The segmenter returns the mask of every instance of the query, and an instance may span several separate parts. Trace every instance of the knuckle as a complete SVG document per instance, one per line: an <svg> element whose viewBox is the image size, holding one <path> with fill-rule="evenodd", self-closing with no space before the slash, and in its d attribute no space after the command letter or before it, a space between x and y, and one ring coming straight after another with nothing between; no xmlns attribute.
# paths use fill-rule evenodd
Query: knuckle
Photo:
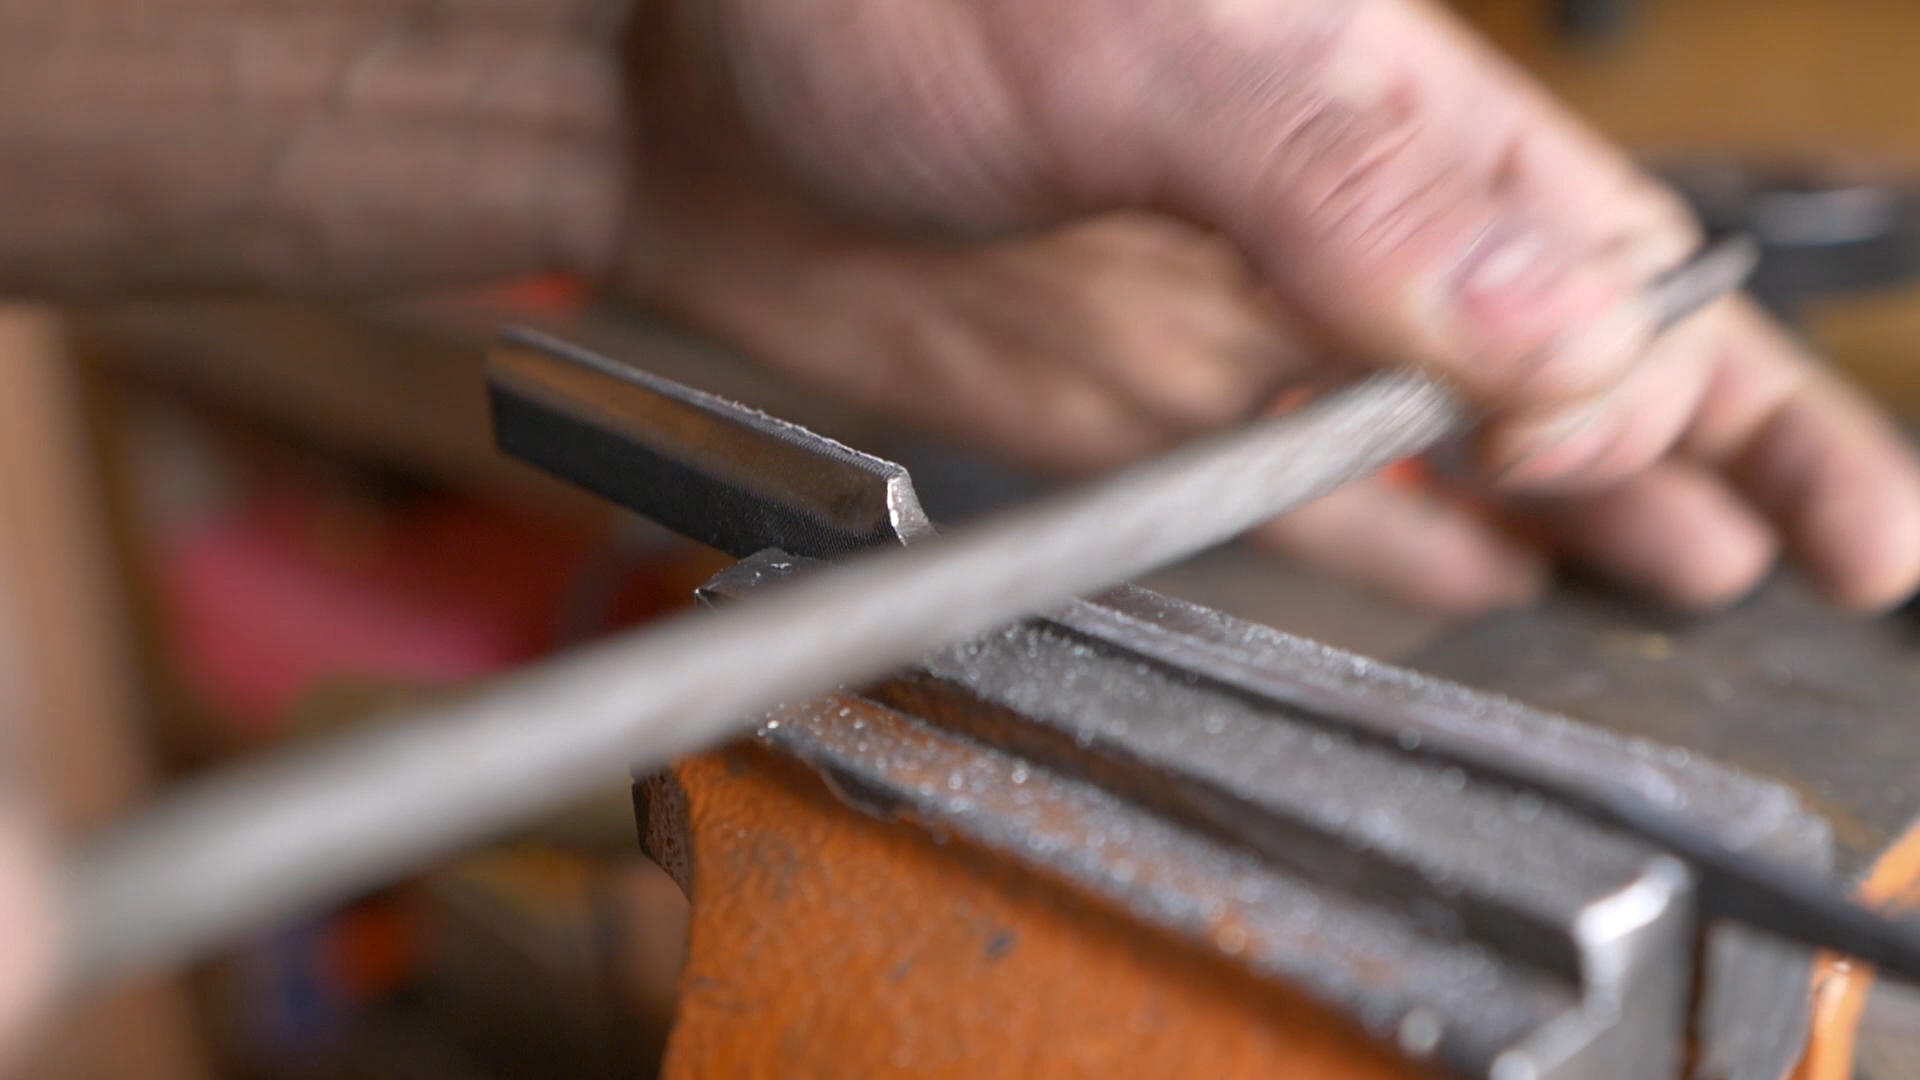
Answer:
<svg viewBox="0 0 1920 1080"><path fill-rule="evenodd" d="M1670 188L1640 176L1624 201L1628 209L1613 246L1629 272L1640 278L1652 277L1678 266L1706 242L1706 231L1685 201Z"/></svg>
<svg viewBox="0 0 1920 1080"><path fill-rule="evenodd" d="M1162 405L1186 426L1202 431L1228 426L1251 415L1260 403L1259 389L1249 374L1216 356L1201 363L1184 365L1175 377L1168 379L1160 395Z"/></svg>
<svg viewBox="0 0 1920 1080"><path fill-rule="evenodd" d="M1214 313L1207 321L1168 332L1158 347L1151 338L1142 340L1154 375L1156 404L1186 427L1208 430L1244 421L1265 406L1278 385L1302 366L1294 343L1247 311L1230 309Z"/></svg>
<svg viewBox="0 0 1920 1080"><path fill-rule="evenodd" d="M1326 102L1291 134L1269 163L1262 185L1283 194L1294 209L1301 241L1314 250L1373 237L1376 245L1405 230L1418 216L1419 202L1439 189L1438 178L1417 161L1418 125L1404 110L1389 105L1359 106Z"/></svg>
<svg viewBox="0 0 1920 1080"><path fill-rule="evenodd" d="M1151 432L1107 391L1088 382L1065 378L1036 387L1028 424L1022 426L1017 442L1027 444L1034 459L1046 467L1072 474L1096 473L1134 460L1158 448Z"/></svg>

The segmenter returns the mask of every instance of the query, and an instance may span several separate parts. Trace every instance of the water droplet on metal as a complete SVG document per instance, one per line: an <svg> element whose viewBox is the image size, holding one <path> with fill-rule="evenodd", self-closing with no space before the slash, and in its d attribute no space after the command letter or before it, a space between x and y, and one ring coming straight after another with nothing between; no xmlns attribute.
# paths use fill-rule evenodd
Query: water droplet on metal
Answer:
<svg viewBox="0 0 1920 1080"><path fill-rule="evenodd" d="M1536 1064L1522 1052L1509 1050L1496 1059L1489 1080L1539 1080L1539 1070Z"/></svg>
<svg viewBox="0 0 1920 1080"><path fill-rule="evenodd" d="M1431 1055L1438 1047L1444 1031L1443 1024L1439 1017L1428 1008L1415 1008L1405 1015L1396 1029L1396 1039L1401 1049L1411 1057L1422 1058Z"/></svg>

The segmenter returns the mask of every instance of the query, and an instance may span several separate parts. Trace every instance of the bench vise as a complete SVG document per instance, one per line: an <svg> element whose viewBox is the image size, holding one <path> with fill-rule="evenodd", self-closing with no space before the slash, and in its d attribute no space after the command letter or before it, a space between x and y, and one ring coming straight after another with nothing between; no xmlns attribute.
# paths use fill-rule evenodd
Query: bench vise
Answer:
<svg viewBox="0 0 1920 1080"><path fill-rule="evenodd" d="M1464 738L1586 782L1632 789L1731 849L1848 880L1874 902L1901 902L1920 878L1920 784L1907 780L1920 748L1907 723L1920 683L1899 627L1843 619L1783 583L1720 620L1667 626L1605 598L1574 596L1456 630L1408 669L1380 663L1128 585L933 653L885 680L772 710L752 737L636 780L642 842L692 899L690 948L666 1071L671 1075L1487 1077L1491 1080L1838 1080L1846 1075L1868 972L1731 922L1702 917L1693 873L1654 844L1447 755ZM870 546L910 544L932 534L904 468L555 339L521 334L497 348L489 375L498 439L505 450L740 559L700 590L705 604L738 604Z"/></svg>

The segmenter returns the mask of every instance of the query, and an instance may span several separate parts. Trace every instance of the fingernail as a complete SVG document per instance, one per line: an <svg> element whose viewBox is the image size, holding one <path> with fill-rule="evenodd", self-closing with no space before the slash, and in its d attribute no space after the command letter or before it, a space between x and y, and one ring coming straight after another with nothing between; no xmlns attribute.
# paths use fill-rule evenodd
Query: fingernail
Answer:
<svg viewBox="0 0 1920 1080"><path fill-rule="evenodd" d="M1547 285L1555 275L1549 272L1553 265L1547 258L1548 246L1543 236L1533 227L1521 225L1494 226L1477 241L1460 268L1460 289L1471 299L1498 299L1515 293L1536 292Z"/></svg>
<svg viewBox="0 0 1920 1080"><path fill-rule="evenodd" d="M1453 294L1472 346L1488 356L1484 377L1498 393L1518 401L1572 400L1606 389L1628 369L1652 335L1652 317L1634 285L1620 277L1618 269L1605 261L1590 264L1576 260L1551 235L1522 220L1489 226L1457 268Z"/></svg>
<svg viewBox="0 0 1920 1080"><path fill-rule="evenodd" d="M1461 275L1461 287L1473 294L1492 294L1520 286L1536 286L1545 278L1547 243L1538 232L1528 230L1487 238L1469 257Z"/></svg>

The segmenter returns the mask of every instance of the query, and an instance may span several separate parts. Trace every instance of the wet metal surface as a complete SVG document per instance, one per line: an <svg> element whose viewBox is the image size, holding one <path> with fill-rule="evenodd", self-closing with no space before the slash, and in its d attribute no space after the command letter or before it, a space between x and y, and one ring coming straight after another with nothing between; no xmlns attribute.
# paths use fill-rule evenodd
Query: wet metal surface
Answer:
<svg viewBox="0 0 1920 1080"><path fill-rule="evenodd" d="M1249 888L1233 879L1186 876L1190 891L1146 888L1143 868L1173 849L1212 853L1297 899L1284 934L1246 912L1279 947L1246 961L1339 1007L1385 1038L1437 1031L1430 1051L1459 1072L1486 1076L1503 1053L1510 1069L1526 1060L1539 1076L1673 1075L1690 968L1684 876L1640 845L1544 802L1416 752L1422 723L1557 753L1594 778L1664 792L1702 827L1804 865L1824 859L1824 832L1787 792L1693 757L1594 731L1544 713L1322 647L1134 588L1038 622L1019 625L931 655L918 669L867 691L895 710L912 746L948 746L939 766L903 752L900 731L878 736L869 718L848 746L829 739L835 717L789 708L765 736L830 775L852 803L916 818L1069 876L1149 922L1217 946L1189 917ZM1806 1028L1806 953L1716 931L1708 947L1709 982L1701 1015L1734 1017L1785 1033L1764 1055L1706 1046L1720 1076L1770 1080L1785 1068ZM1055 806L1035 793L1059 789L1096 802L1107 826L1034 839L1032 821L1001 804ZM1405 706L1412 744L1387 744L1308 704L1378 701ZM711 597L736 597L793 572L800 561L772 553L742 562L709 585ZM1373 965L1343 966L1307 937L1362 951L1382 921L1392 926L1392 978ZM1627 896L1653 895L1668 913L1603 942L1592 929ZM1084 876L1083 860L1113 858L1119 850L1141 886ZM1597 974L1625 973L1611 991L1630 1015L1596 1020ZM1178 837L1178 845L1135 851L1114 837ZM1475 949L1481 964L1459 967L1459 948Z"/></svg>
<svg viewBox="0 0 1920 1080"><path fill-rule="evenodd" d="M937 1080L989 1077L1202 1077L1227 1080L1435 1080L1443 1071L1403 1055L1403 1044L1418 1053L1440 1035L1438 1016L1416 1011L1392 1040L1383 1039L1279 977L1257 975L1243 960L1258 948L1259 931L1226 920L1185 934L1159 925L1044 861L991 846L966 826L991 821L854 812L821 773L770 743L788 724L767 735L688 760L646 784L648 836L674 833L696 857L682 862L692 906L691 945L666 1076L908 1076ZM1098 869L1087 876L1124 884L1159 874L1129 856L1124 821L1066 815L1063 804L1028 792L1050 780L1041 770L987 773L1005 784L984 792L1038 810L1031 834L1054 838L1055 855L1074 854ZM865 758L870 769L898 769L900 807L952 798L952 762L933 758L916 767L919 739L910 739L898 753ZM829 695L812 714L846 735L886 729L899 715L863 698ZM1307 940L1303 946L1335 962L1357 951L1341 940ZM1194 896L1213 881L1160 880L1178 896ZM1262 897L1222 895L1223 914ZM1175 860L1195 849L1176 843L1168 853Z"/></svg>
<svg viewBox="0 0 1920 1080"><path fill-rule="evenodd" d="M1410 662L1425 671L1573 716L1587 723L1733 764L1786 785L1833 824L1836 871L1857 878L1920 817L1920 663L1910 615L1875 621L1832 611L1790 582L1780 581L1735 610L1700 622L1665 619L1618 600L1584 594L1560 595L1537 610L1489 619L1450 634Z"/></svg>
<svg viewBox="0 0 1920 1080"><path fill-rule="evenodd" d="M1597 726L1723 760L1780 782L1831 823L1836 872L1859 883L1920 818L1920 673L1911 613L1875 621L1833 611L1792 581L1779 580L1733 611L1702 621L1671 619L1610 597L1578 592L1559 594L1538 610L1494 617L1448 635L1413 661L1420 669L1571 714ZM1709 999L1700 1021L1719 1057L1701 1062L1727 1071L1741 1059L1777 1054L1770 1038L1788 1027L1756 1022ZM1739 984L1766 950L1782 948L1754 934L1763 952L1747 960L1717 951L1709 960L1710 985Z"/></svg>
<svg viewBox="0 0 1920 1080"><path fill-rule="evenodd" d="M1474 942L1426 935L1392 909L1374 906L1309 878L1277 871L1259 856L1216 836L1145 811L1089 782L1076 780L894 711L867 713L801 705L768 717L767 741L819 768L846 799L870 811L910 817L924 826L1036 864L1141 922L1173 933L1224 960L1306 989L1349 1012L1383 1041L1396 1041L1411 1016L1415 1048L1471 1073L1483 1074L1497 1054L1575 1005L1577 995L1570 982L1528 968Z"/></svg>
<svg viewBox="0 0 1920 1080"><path fill-rule="evenodd" d="M1827 827L1789 790L1711 762L1690 745L1619 737L1513 701L1376 663L1125 586L927 657L916 669L866 691L889 710L783 707L762 732L769 743L815 766L850 803L910 818L1076 882L1090 895L1338 1007L1384 1038L1472 1075L1593 1077L1674 1075L1693 952L1688 874L1630 834L1569 813L1536 791L1625 793L1728 849L1819 872L1832 861ZM743 556L774 541L824 559L929 533L904 470L774 420L544 340L502 350L493 381L508 448L689 534ZM1807 1030L1808 955L1750 932L1716 927L1706 937L1694 1076L1719 1080L1773 1080L1795 1057ZM712 584L713 595L736 595L790 575L801 560L774 552L750 558ZM1285 897L1280 907L1259 908L1255 894ZM1242 899L1224 931L1225 896Z"/></svg>

